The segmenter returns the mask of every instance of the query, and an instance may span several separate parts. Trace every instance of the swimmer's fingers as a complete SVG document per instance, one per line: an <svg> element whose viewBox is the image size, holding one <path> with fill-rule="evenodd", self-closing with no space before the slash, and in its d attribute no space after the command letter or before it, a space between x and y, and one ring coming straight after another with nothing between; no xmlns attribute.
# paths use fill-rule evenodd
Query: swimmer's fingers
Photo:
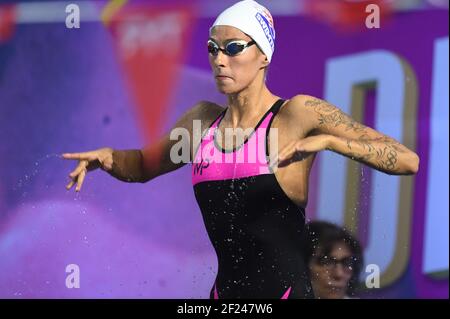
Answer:
<svg viewBox="0 0 450 319"><path fill-rule="evenodd" d="M297 146L298 141L294 141L287 144L279 153L277 159L278 165L279 165L288 161L294 156L297 151L298 144Z"/></svg>
<svg viewBox="0 0 450 319"><path fill-rule="evenodd" d="M73 186L75 184L75 180L71 180L73 181L70 181L66 187L67 190L70 190Z"/></svg>
<svg viewBox="0 0 450 319"><path fill-rule="evenodd" d="M285 164L289 164L296 161L300 161L308 157L311 153L315 153L323 150L330 149L331 142L332 136L324 134L310 136L290 143L280 152L278 159L279 161L278 165L280 166Z"/></svg>
<svg viewBox="0 0 450 319"><path fill-rule="evenodd" d="M81 160L78 165L75 169L75 170L70 173L69 176L71 179L75 179L83 170L86 170L88 163L89 162L85 160Z"/></svg>
<svg viewBox="0 0 450 319"><path fill-rule="evenodd" d="M67 184L66 189L69 190L72 188L75 183L77 183L77 186L76 191L79 191L81 187L82 182L83 184L84 177L86 174L88 162L84 160L79 163L77 167L73 172L69 174L69 176L72 180Z"/></svg>
<svg viewBox="0 0 450 319"><path fill-rule="evenodd" d="M84 152L80 153L66 153L62 154L63 159L82 160L92 161L94 160L98 157L97 156L96 152Z"/></svg>
<svg viewBox="0 0 450 319"><path fill-rule="evenodd" d="M297 142L295 146L295 151L298 152L303 153L307 153L318 152L323 150L328 149L331 143L331 135L323 134L319 134L321 135L315 135L304 138L298 141Z"/></svg>
<svg viewBox="0 0 450 319"><path fill-rule="evenodd" d="M78 192L80 191L87 173L88 169L89 162L85 160L82 161L81 160L77 167L73 172L69 174L69 176L72 180L68 185L67 183L66 189L69 190L73 187L73 185L77 184L77 186L74 190Z"/></svg>
<svg viewBox="0 0 450 319"><path fill-rule="evenodd" d="M290 150L292 146L292 142L287 145L280 151L273 155L269 158L269 165L272 170L275 170L279 165L282 160L284 160L285 157L288 156L289 150Z"/></svg>
<svg viewBox="0 0 450 319"><path fill-rule="evenodd" d="M289 143L280 153L278 157L278 161L277 165L281 167L288 165L294 162L303 160L312 153L316 152L324 148L321 143L319 143L317 139L311 139L307 138Z"/></svg>
<svg viewBox="0 0 450 319"><path fill-rule="evenodd" d="M69 175L71 181L66 185L66 189L69 190L77 183L76 192L80 191L87 172L94 170L100 167L105 170L108 171L112 170L113 166L113 149L109 148L104 148L93 151L86 152L80 153L65 153L61 155L65 159L78 160L79 162L77 166Z"/></svg>
<svg viewBox="0 0 450 319"><path fill-rule="evenodd" d="M87 170L90 171L96 169L100 167L105 170L109 171L112 170L113 162L113 148L103 148L93 151L86 152L80 153L65 153L61 155L65 159L77 160L82 161L87 161L88 163Z"/></svg>
<svg viewBox="0 0 450 319"><path fill-rule="evenodd" d="M81 187L85 178L86 174L86 170L82 170L84 171L81 171L78 177L77 182L76 190L78 193L81 189Z"/></svg>

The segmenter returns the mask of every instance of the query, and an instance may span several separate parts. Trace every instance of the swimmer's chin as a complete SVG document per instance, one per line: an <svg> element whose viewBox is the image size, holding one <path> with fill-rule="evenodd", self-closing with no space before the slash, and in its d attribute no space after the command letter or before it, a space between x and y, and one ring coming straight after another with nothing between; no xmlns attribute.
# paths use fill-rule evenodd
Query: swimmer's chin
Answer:
<svg viewBox="0 0 450 319"><path fill-rule="evenodd" d="M228 86L228 87L225 85L216 85L218 91L223 94L233 94L238 92L238 90L232 88Z"/></svg>

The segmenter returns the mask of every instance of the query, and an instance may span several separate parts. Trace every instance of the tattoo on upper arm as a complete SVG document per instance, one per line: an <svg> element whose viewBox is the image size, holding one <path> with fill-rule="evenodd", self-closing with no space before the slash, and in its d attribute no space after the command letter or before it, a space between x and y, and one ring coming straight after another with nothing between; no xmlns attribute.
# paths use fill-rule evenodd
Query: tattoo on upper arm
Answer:
<svg viewBox="0 0 450 319"><path fill-rule="evenodd" d="M333 127L337 127L343 125L346 131L352 130L359 133L366 133L367 127L362 124L357 122L338 108L330 104L323 100L316 98L311 98L305 102L305 106L313 107L314 111L318 114L319 125L326 127L324 128Z"/></svg>

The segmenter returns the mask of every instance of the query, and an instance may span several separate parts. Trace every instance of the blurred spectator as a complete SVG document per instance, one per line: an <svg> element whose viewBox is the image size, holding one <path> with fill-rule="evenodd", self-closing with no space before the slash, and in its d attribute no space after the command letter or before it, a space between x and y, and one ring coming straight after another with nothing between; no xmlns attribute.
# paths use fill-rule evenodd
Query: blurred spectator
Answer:
<svg viewBox="0 0 450 319"><path fill-rule="evenodd" d="M315 221L306 225L304 244L305 259L310 273L311 281L315 296L320 299L336 299L351 298L355 297L355 289L357 285L360 272L363 265L363 257L361 248L359 242L346 230L331 223L319 221Z"/></svg>

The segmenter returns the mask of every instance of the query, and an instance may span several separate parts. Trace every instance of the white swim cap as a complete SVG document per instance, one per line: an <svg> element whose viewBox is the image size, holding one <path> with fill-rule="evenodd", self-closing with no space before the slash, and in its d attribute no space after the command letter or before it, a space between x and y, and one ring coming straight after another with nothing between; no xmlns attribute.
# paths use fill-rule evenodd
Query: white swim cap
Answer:
<svg viewBox="0 0 450 319"><path fill-rule="evenodd" d="M210 30L211 31L214 26L223 25L236 27L253 39L267 57L267 58L270 63L274 50L275 32L273 19L269 11L263 6L252 0L243 0L245 1L240 1L223 11L217 18Z"/></svg>

